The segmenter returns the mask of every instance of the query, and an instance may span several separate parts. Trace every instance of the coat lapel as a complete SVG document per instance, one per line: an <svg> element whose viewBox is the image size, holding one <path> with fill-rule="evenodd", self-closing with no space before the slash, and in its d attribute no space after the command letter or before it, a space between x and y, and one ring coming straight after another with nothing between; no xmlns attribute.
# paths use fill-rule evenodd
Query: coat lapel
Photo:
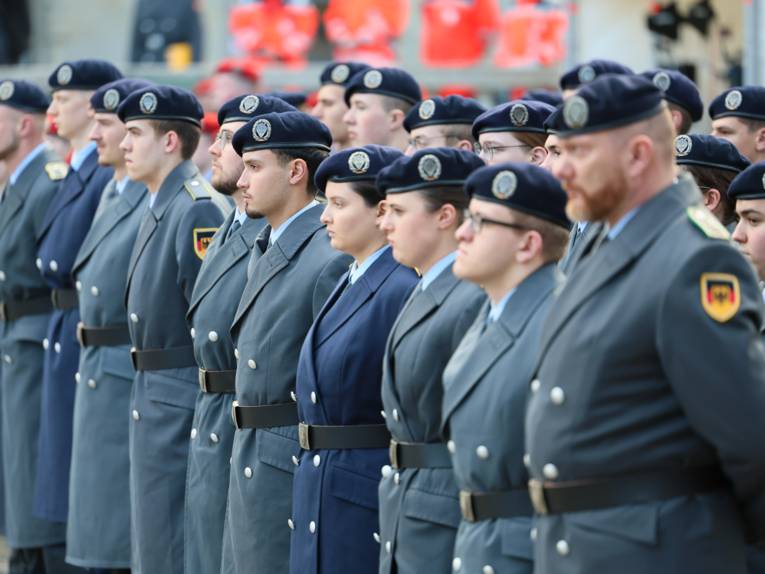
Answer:
<svg viewBox="0 0 765 574"><path fill-rule="evenodd" d="M50 227L64 207L78 198L83 192L88 182L98 166L98 156L95 148L86 158L78 170L76 171L70 168L58 191L54 200L46 214L46 218L43 225L41 236L45 235Z"/></svg>
<svg viewBox="0 0 765 574"><path fill-rule="evenodd" d="M45 164L53 158L44 150L37 155L23 170L14 184L8 183L4 193L4 197L0 206L0 235L8 228L8 224L17 212L21 209L32 186L40 175Z"/></svg>

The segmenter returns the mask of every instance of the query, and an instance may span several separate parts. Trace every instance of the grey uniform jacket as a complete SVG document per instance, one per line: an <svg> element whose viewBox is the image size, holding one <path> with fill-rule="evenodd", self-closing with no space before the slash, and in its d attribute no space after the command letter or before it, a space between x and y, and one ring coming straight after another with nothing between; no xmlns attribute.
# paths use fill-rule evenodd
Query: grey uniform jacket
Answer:
<svg viewBox="0 0 765 574"><path fill-rule="evenodd" d="M36 547L64 542L66 529L63 524L49 522L32 516L32 505L36 470L39 418L43 364L42 341L45 337L50 314L27 315L14 321L0 321L0 351L3 359L0 365L0 389L2 393L2 432L3 469L5 477L6 525L7 542L11 548ZM15 183L6 187L0 209L0 302L50 296L50 291L35 265L36 247L42 228L45 215L58 187L58 181L51 180L45 169L46 164L57 160L51 151L43 151L26 166Z"/></svg>
<svg viewBox="0 0 765 574"><path fill-rule="evenodd" d="M570 232L570 236L569 241L565 255L560 261L558 266L561 272L568 276L571 273L582 257L585 246L589 245L592 240L604 232L604 224L599 222L590 222L585 226L584 230L580 232L578 228L578 224L575 223Z"/></svg>
<svg viewBox="0 0 765 574"><path fill-rule="evenodd" d="M535 559L538 574L618 571L625 574L682 570L697 573L745 573L745 525L756 540L765 535L765 377L765 352L759 334L762 299L751 267L728 241L709 237L719 231L700 210L696 185L683 179L644 204L618 236L581 260L562 291L544 329L540 363L527 413L526 433L532 478L549 481L585 480L664 469L720 466L732 484L730 489L661 501L539 517Z"/></svg>
<svg viewBox="0 0 765 574"><path fill-rule="evenodd" d="M524 496L528 477L524 462L524 416L529 380L534 370L544 322L553 301L553 293L559 279L555 263L550 263L538 269L520 283L498 320L487 324L489 308L487 304L465 337L444 371L443 425L449 434L455 478L459 489L477 493L518 491ZM516 517L472 522L462 520L455 541L453 568L460 572L483 572L530 574L533 568L532 557L531 516Z"/></svg>
<svg viewBox="0 0 765 574"><path fill-rule="evenodd" d="M67 532L67 560L71 563L86 568L130 568L130 519L128 439L130 394L135 373L130 358L128 342L119 346L87 346L80 353L73 421L73 444L69 496L69 514ZM116 183L113 179L104 190L96 217L77 255L73 269L79 294L80 321L88 328L127 326L124 299L128 263L141 220L146 210L147 192L144 184L129 181L121 193L117 194Z"/></svg>
<svg viewBox="0 0 765 574"><path fill-rule="evenodd" d="M419 443L444 443L441 433L442 374L443 369L477 314L485 299L484 292L474 285L459 280L453 273L450 265L423 291L418 288L396 321L388 339L383 367L382 394L386 423L394 439L400 442ZM459 519L458 494L451 467L424 469L401 468L398 478L388 472L380 484L380 573L414 574L427 571L446 572L451 568L452 550Z"/></svg>
<svg viewBox="0 0 765 574"><path fill-rule="evenodd" d="M198 392L190 441L186 491L185 520L185 574L220 573L222 546L229 479L230 459L234 433L231 412L234 393L212 393ZM265 224L265 219L246 219L240 228L227 237L236 213L232 212L215 236L206 254L192 295L188 319L194 330L194 351L199 367L211 371L236 371L236 359L229 329L247 280L247 266L256 237Z"/></svg>
<svg viewBox="0 0 765 574"><path fill-rule="evenodd" d="M316 315L351 261L349 257L334 250L319 217L324 207L317 205L298 216L264 255L258 246L253 249L251 272L233 322L232 333L239 355L236 377L236 399L243 407L292 402L298 358L303 341ZM287 524L291 511L293 460L300 453L296 426L265 429L242 429L235 432L230 479L227 530L228 539L224 544L223 571L241 574L255 571L276 574L288 572L290 533Z"/></svg>

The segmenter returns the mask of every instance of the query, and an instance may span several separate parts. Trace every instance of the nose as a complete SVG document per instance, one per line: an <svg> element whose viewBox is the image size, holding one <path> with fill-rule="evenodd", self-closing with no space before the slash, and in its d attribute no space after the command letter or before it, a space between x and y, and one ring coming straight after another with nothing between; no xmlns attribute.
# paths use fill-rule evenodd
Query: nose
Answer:
<svg viewBox="0 0 765 574"><path fill-rule="evenodd" d="M239 189L246 190L249 185L249 176L246 168L245 168L237 181L237 188Z"/></svg>
<svg viewBox="0 0 765 574"><path fill-rule="evenodd" d="M464 242L468 242L472 240L473 235L472 230L472 226L469 220L465 220L457 229L455 233L455 238L459 241Z"/></svg>
<svg viewBox="0 0 765 574"><path fill-rule="evenodd" d="M349 109L343 116L343 122L348 125L353 125L355 122L355 113L353 109Z"/></svg>
<svg viewBox="0 0 765 574"><path fill-rule="evenodd" d="M321 216L320 217L320 222L325 225L326 225L331 222L331 215L330 211L331 209L329 205L330 204L327 204L322 212Z"/></svg>

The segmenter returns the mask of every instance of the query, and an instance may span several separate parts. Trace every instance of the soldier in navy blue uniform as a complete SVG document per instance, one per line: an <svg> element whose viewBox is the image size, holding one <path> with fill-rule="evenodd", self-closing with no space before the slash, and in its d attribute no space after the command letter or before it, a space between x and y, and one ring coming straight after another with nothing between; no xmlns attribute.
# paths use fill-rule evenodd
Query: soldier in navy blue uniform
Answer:
<svg viewBox="0 0 765 574"><path fill-rule="evenodd" d="M760 339L762 299L752 268L730 243L727 231L701 203L700 191L687 175L678 178L673 156L674 128L661 92L650 81L637 76L613 75L599 78L565 100L558 126L563 151L554 171L568 195L567 212L579 220L608 222L608 231L592 240L564 286L543 329L539 364L529 382L531 392L526 415L527 460L530 477L529 490L536 512L535 573L620 572L624 574L674 571L680 566L691 573L745 573L747 540L760 544L765 540L765 451L763 447L765 396L765 349Z"/></svg>
<svg viewBox="0 0 765 574"><path fill-rule="evenodd" d="M265 224L264 218L249 218L246 213L241 190L237 185L244 165L231 144L233 134L251 118L270 112L295 111L292 106L274 97L259 95L247 95L237 97L225 103L218 112L219 132L209 150L212 160L212 184L218 192L233 199L236 205L212 240L199 273L189 306L188 319L194 332L194 350L199 369L200 392L197 397L190 439L185 516L185 574L220 572L232 442L235 429L230 418L235 386L236 356L229 330L247 278L247 266L256 237Z"/></svg>
<svg viewBox="0 0 765 574"><path fill-rule="evenodd" d="M308 332L300 354L296 383L301 451L294 477L292 516L288 524L292 530L290 572L296 574L373 571L380 550L372 536L378 525L377 485L380 469L386 461L389 434L381 417L380 387L385 343L390 328L417 281L416 272L395 261L378 222L384 196L374 182L380 170L403 156L397 149L371 145L338 152L322 164L316 174L317 188L326 195L328 201L320 220L326 224L332 246L355 258L351 268L338 283Z"/></svg>
<svg viewBox="0 0 765 574"><path fill-rule="evenodd" d="M50 289L35 266L36 244L42 232L45 214L68 167L43 144L45 112L50 100L39 87L24 81L0 80L0 154L10 175L0 200L0 381L2 400L3 467L5 478L4 498L6 502L6 540L11 550L10 572L23 574L43 571L46 558L51 567L56 559L62 567L64 557L65 525L37 518L33 514L34 481L36 476L39 422L38 412L41 400L43 367L43 342L52 312Z"/></svg>
<svg viewBox="0 0 765 574"><path fill-rule="evenodd" d="M485 107L476 100L455 95L444 97L434 97L421 101L408 112L404 121L404 126L409 134L409 145L406 151L406 155L412 155L415 151L431 147L454 147L468 151L473 151L476 142L471 127L476 118L486 111Z"/></svg>
<svg viewBox="0 0 765 574"><path fill-rule="evenodd" d="M146 81L121 79L98 88L90 100L95 122L90 136L97 146L99 165L111 167L115 174L104 190L93 224L80 249L73 267L79 298L80 322L77 333L81 347L74 412L72 458L67 536L67 561L82 567L127 570L130 566L130 517L128 439L129 420L125 415L128 411L134 371L130 361L130 340L124 306L124 292L127 278L126 269L141 219L145 212L147 195L145 185L128 179L123 153L119 146L125 134L125 127L116 115L119 103L131 92L149 86Z"/></svg>
<svg viewBox="0 0 765 574"><path fill-rule="evenodd" d="M704 106L697 86L692 80L680 71L665 69L652 69L639 74L652 81L655 86L661 90L671 115L673 124L677 134L688 134L693 124L701 120L704 113Z"/></svg>
<svg viewBox="0 0 765 574"><path fill-rule="evenodd" d="M765 86L737 86L724 91L711 102L708 109L709 115L712 120L712 135L729 141L735 145L741 154L754 163L765 161Z"/></svg>
<svg viewBox="0 0 765 574"><path fill-rule="evenodd" d="M441 434L442 372L449 358L472 323L486 297L480 289L457 278L452 271L457 245L455 234L469 202L462 185L470 173L484 165L481 159L472 152L448 148L429 148L383 170L377 182L386 195L386 211L381 224L397 261L420 270L422 278L411 299L394 324L387 342L383 364L382 396L384 420L391 434L390 459L383 469L379 488L380 508L380 531L375 536L380 542L380 573L448 572L459 518L457 491L445 442Z"/></svg>
<svg viewBox="0 0 765 574"><path fill-rule="evenodd" d="M602 59L594 59L583 63L577 64L568 70L560 77L559 84L563 98L572 95L582 86L590 83L600 76L606 74L623 74L630 75L635 73L630 68L618 62Z"/></svg>
<svg viewBox="0 0 765 574"><path fill-rule="evenodd" d="M170 86L156 86L131 93L118 107L118 116L126 125L127 133L121 145L125 155L128 177L145 184L149 192L148 203L127 268L126 307L132 345L131 356L136 373L131 400L130 451L130 475L133 571L139 573L183 573L184 533L183 512L189 438L198 385L198 372L190 330L186 317L195 281L209 244L224 219L224 206L217 204L214 193L190 160L199 142L203 112L200 104L190 92Z"/></svg>
<svg viewBox="0 0 765 574"><path fill-rule="evenodd" d="M88 142L93 119L89 109L89 99L95 89L106 83L120 78L121 74L112 64L98 60L81 60L62 64L50 75L49 84L53 91L52 102L48 112L58 128L58 135L69 141L73 153L69 170L47 212L38 244L37 266L53 292L54 309L44 343L45 359L36 487L35 513L51 521L66 522L67 518L75 378L79 360L79 345L75 332L79 321L78 296L71 270L79 249L90 227L104 188L113 175L111 167L99 166L95 142Z"/></svg>
<svg viewBox="0 0 765 574"><path fill-rule="evenodd" d="M352 78L356 73L369 69L368 65L357 62L332 62L325 67L320 76L320 86L317 92L316 103L309 113L327 126L331 133L333 142L332 147L335 152L349 147L348 129L343 120L344 115L349 110L344 98L346 88Z"/></svg>
<svg viewBox="0 0 765 574"><path fill-rule="evenodd" d="M227 519L222 571L243 574L255 571L282 574L289 571L290 531L287 525L291 515L292 477L299 452L295 380L299 352L309 328L342 274L348 270L349 257L333 249L324 225L319 219L323 207L315 201L314 173L330 151L331 137L328 129L315 118L301 112L268 113L250 121L235 133L233 144L246 166L240 181L248 216L264 216L268 223L259 235L249 263L248 278L231 330L238 354L236 378L236 401L233 411L236 428L232 450Z"/></svg>

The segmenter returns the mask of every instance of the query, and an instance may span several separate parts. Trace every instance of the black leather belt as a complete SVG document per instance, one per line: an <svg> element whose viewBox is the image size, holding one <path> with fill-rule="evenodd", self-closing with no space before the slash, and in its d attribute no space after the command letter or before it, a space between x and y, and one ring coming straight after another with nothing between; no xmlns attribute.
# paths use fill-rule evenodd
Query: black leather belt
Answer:
<svg viewBox="0 0 765 574"><path fill-rule="evenodd" d="M591 479L562 482L544 482L530 479L528 490L536 512L543 515L596 510L604 508L664 500L680 496L687 496L727 488L729 484L719 467L705 467L692 469L661 470L601 479Z"/></svg>
<svg viewBox="0 0 765 574"><path fill-rule="evenodd" d="M410 468L452 468L451 457L445 444L441 443L401 443L391 439L389 449L389 453L391 464L395 469Z"/></svg>
<svg viewBox="0 0 765 574"><path fill-rule="evenodd" d="M232 418L237 429L250 429L293 426L298 423L297 406L295 402L268 405L252 406L240 406L237 401L234 401L232 407Z"/></svg>
<svg viewBox="0 0 765 574"><path fill-rule="evenodd" d="M196 366L196 362L193 350L193 346L187 346L165 349L151 349L143 350L131 349L131 358L135 371L151 371L175 368L180 368Z"/></svg>
<svg viewBox="0 0 765 574"><path fill-rule="evenodd" d="M199 384L202 392L207 393L235 393L235 370L217 371L210 371L203 369L199 369Z"/></svg>
<svg viewBox="0 0 765 574"><path fill-rule="evenodd" d="M127 325L102 327L86 327L81 321L77 326L77 338L82 347L92 347L113 346L128 345L131 341L129 331Z"/></svg>
<svg viewBox="0 0 765 574"><path fill-rule="evenodd" d="M389 446L390 440L390 434L385 424L328 426L310 425L301 422L298 429L300 445L303 450L332 449L352 449L385 448Z"/></svg>
<svg viewBox="0 0 765 574"><path fill-rule="evenodd" d="M26 316L43 314L51 312L53 308L50 296L39 297L23 300L0 302L0 321L14 321Z"/></svg>
<svg viewBox="0 0 765 574"><path fill-rule="evenodd" d="M526 516L531 517L534 510L526 488L505 491L491 492L472 492L461 490L459 499L460 509L463 517L468 523L500 518L509 518Z"/></svg>
<svg viewBox="0 0 765 574"><path fill-rule="evenodd" d="M53 289L51 293L51 300L54 308L63 311L73 309L79 307L78 292L74 289Z"/></svg>

